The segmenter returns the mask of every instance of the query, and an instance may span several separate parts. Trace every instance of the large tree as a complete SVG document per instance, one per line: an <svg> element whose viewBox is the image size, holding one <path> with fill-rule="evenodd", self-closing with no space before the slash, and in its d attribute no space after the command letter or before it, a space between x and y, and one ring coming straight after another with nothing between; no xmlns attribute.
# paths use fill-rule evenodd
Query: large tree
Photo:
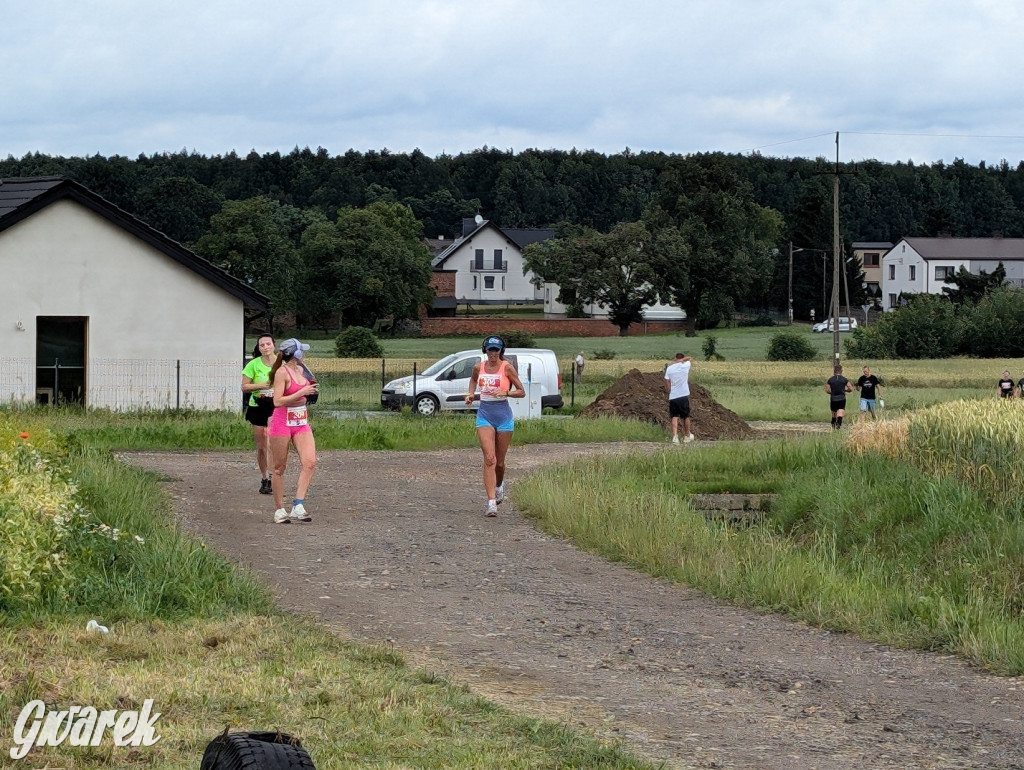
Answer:
<svg viewBox="0 0 1024 770"><path fill-rule="evenodd" d="M297 254L297 235L313 220L323 219L315 211L304 212L261 196L241 201L227 201L211 219L211 230L199 239L195 247L196 252L268 296L272 301L266 317L272 329L275 317L295 311L295 289L301 276L301 266Z"/></svg>
<svg viewBox="0 0 1024 770"><path fill-rule="evenodd" d="M770 285L773 275L773 251L782 240L783 220L778 212L755 203L750 184L740 179L721 155L678 159L664 172L659 190L645 217L653 233L672 228L687 248L673 249L678 258L668 263L658 282L663 298L687 311L688 335L692 335L696 326L712 327L729 314L736 305L745 303L755 289Z"/></svg>
<svg viewBox="0 0 1024 770"><path fill-rule="evenodd" d="M981 270L976 276L961 265L953 277L947 279L947 283L953 286L942 286L942 292L958 307L965 304L970 305L976 305L1006 283L1006 270L1001 261L991 273Z"/></svg>
<svg viewBox="0 0 1024 770"><path fill-rule="evenodd" d="M658 294L655 283L666 262L666 254L661 248L662 242L655 239L642 221L618 225L606 234L587 228L562 228L561 237L529 245L524 251L524 268L534 273L536 283L553 282L559 286L558 301L573 308L596 302L608 308L610 322L619 327L620 334L625 336L631 323L642 321L644 307L657 302Z"/></svg>
<svg viewBox="0 0 1024 770"><path fill-rule="evenodd" d="M332 317L337 316L343 325L372 326L377 320L390 317L395 319L416 318L420 304L430 301L431 253L424 243L422 227L406 205L379 200L364 208L345 208L338 212L337 223L321 222L313 225L303 234L301 251L307 271L307 285L303 295L303 308L308 315L322 325L327 325Z"/></svg>

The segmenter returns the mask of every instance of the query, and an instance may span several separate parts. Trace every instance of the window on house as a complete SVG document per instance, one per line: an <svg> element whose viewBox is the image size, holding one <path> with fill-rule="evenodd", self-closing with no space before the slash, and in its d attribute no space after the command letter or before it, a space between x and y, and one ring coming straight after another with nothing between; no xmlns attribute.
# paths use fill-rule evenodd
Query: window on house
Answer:
<svg viewBox="0 0 1024 770"><path fill-rule="evenodd" d="M863 267L878 267L880 263L880 253L876 252L866 252L863 256Z"/></svg>
<svg viewBox="0 0 1024 770"><path fill-rule="evenodd" d="M504 274L501 278L501 290L505 292L505 277Z"/></svg>
<svg viewBox="0 0 1024 770"><path fill-rule="evenodd" d="M478 278L475 274L473 277L473 288L475 291L478 287Z"/></svg>
<svg viewBox="0 0 1024 770"><path fill-rule="evenodd" d="M475 269L480 270L484 268L484 249L476 249L474 255Z"/></svg>
<svg viewBox="0 0 1024 770"><path fill-rule="evenodd" d="M891 293L888 296L889 301L888 303L888 307L893 308L897 307L897 294Z"/></svg>
<svg viewBox="0 0 1024 770"><path fill-rule="evenodd" d="M955 268L951 266L935 266L935 281L948 281L954 277L955 273Z"/></svg>
<svg viewBox="0 0 1024 770"><path fill-rule="evenodd" d="M889 280L895 280L896 274L895 276L896 271L895 270L895 265L890 265L889 268Z"/></svg>
<svg viewBox="0 0 1024 770"><path fill-rule="evenodd" d="M484 276L484 290L493 290L495 287L495 280L493 275Z"/></svg>
<svg viewBox="0 0 1024 770"><path fill-rule="evenodd" d="M909 281L916 281L916 265L909 265Z"/></svg>
<svg viewBox="0 0 1024 770"><path fill-rule="evenodd" d="M502 249L495 249L493 254L494 262L494 269L499 270L503 269L502 255L503 253Z"/></svg>

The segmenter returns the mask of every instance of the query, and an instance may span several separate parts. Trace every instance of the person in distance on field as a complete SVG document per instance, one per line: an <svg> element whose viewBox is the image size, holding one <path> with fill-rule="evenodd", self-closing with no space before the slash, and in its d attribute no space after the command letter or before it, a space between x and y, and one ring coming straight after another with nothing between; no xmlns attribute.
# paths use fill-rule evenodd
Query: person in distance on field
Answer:
<svg viewBox="0 0 1024 770"><path fill-rule="evenodd" d="M1009 370L1004 370L1000 379L997 385L997 396L1004 398L1013 398L1015 385L1011 376Z"/></svg>
<svg viewBox="0 0 1024 770"><path fill-rule="evenodd" d="M684 442L688 443L695 440L691 430L690 405L689 397L690 393L688 378L693 358L682 353L677 353L673 362L666 367L664 376L665 382L665 389L669 402L669 414L671 419L673 434L672 443L678 445L680 442L678 433L679 423L682 419L684 431Z"/></svg>
<svg viewBox="0 0 1024 770"><path fill-rule="evenodd" d="M862 375L854 385L860 392L860 412L862 416L866 413L870 414L872 420L876 419L876 400L881 394L881 385L879 379L871 373L870 367L864 366Z"/></svg>
<svg viewBox="0 0 1024 770"><path fill-rule="evenodd" d="M846 406L846 395L854 389L848 379L843 376L842 366L836 364L832 378L828 379L824 387L825 392L830 395L830 407L832 415L831 425L834 430L841 429Z"/></svg>
<svg viewBox="0 0 1024 770"><path fill-rule="evenodd" d="M497 515L497 504L503 501L506 456L514 430L514 421L511 407L507 399L526 397L526 392L514 367L504 359L505 344L501 337L491 335L482 343L486 359L476 364L473 369L465 402L468 406L472 404L479 387L479 404L476 421L476 431L484 458L483 479L487 501L486 516L493 517Z"/></svg>

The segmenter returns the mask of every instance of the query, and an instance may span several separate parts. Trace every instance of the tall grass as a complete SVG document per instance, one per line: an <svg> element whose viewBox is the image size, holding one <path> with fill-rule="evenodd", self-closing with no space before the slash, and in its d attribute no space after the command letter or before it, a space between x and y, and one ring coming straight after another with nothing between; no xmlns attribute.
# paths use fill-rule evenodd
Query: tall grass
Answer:
<svg viewBox="0 0 1024 770"><path fill-rule="evenodd" d="M253 447L252 428L238 413L178 411L118 413L94 410L68 409L53 411L44 408L8 413L28 429L51 422L60 433L68 435L75 444L101 449L247 449ZM318 449L400 450L419 451L448 447L476 446L475 415L460 413L444 413L427 419L407 412L377 416L335 418L319 406L313 413L312 422ZM517 422L513 443L603 442L660 440L665 437L658 428L642 422L610 419L593 420L549 416Z"/></svg>
<svg viewBox="0 0 1024 770"><path fill-rule="evenodd" d="M545 529L604 556L743 604L771 609L810 622L898 645L952 651L1002 673L1024 674L1024 504L991 505L981 493L952 478L940 478L879 455L853 455L834 437L781 443L720 444L698 452L658 452L644 456L580 459L569 465L542 470L516 485L516 502ZM776 493L767 523L738 530L690 508L689 494L708 491Z"/></svg>

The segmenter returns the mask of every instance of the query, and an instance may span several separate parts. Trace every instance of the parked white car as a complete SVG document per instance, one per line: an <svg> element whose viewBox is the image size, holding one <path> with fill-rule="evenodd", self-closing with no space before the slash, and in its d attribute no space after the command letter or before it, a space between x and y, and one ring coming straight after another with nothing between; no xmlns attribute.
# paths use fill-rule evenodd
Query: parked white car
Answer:
<svg viewBox="0 0 1024 770"><path fill-rule="evenodd" d="M856 319L848 317L838 317L839 326L838 324L839 332L850 331L858 326ZM816 333L833 332L834 330L833 319L829 319L815 324L811 327L812 331Z"/></svg>
<svg viewBox="0 0 1024 770"><path fill-rule="evenodd" d="M381 391L381 406L396 410L405 405L410 405L418 414L431 415L443 410L476 410L477 404L466 406L464 399L467 392L473 367L487 356L479 348L451 354L436 362L417 375L414 381L411 375L387 383ZM552 349L508 348L503 355L514 366L524 384L529 380L541 387L540 406L559 409L564 405L560 391L562 382L557 359Z"/></svg>

